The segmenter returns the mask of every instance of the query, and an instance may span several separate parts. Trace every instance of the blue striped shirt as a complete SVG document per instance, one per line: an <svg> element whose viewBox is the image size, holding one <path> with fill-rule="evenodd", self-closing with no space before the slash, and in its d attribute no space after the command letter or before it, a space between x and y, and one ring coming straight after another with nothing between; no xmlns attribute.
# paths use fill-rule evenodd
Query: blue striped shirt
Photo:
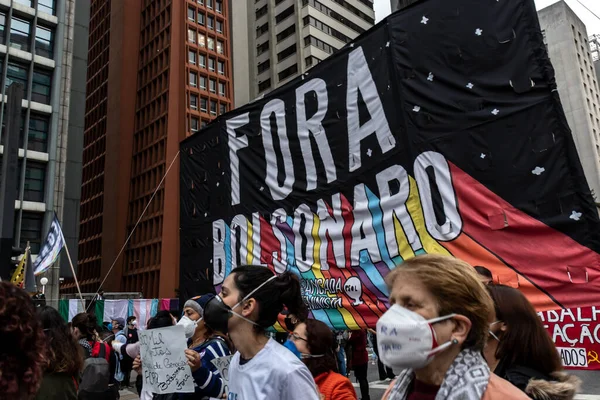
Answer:
<svg viewBox="0 0 600 400"><path fill-rule="evenodd" d="M182 400L201 399L205 397L211 397L220 398L223 394L225 389L225 385L218 370L212 362L213 359L227 356L231 354L230 350L225 341L219 337L215 337L205 342L198 346L192 349L200 354L202 364L199 369L192 373L195 385L195 394L180 394L179 397Z"/></svg>

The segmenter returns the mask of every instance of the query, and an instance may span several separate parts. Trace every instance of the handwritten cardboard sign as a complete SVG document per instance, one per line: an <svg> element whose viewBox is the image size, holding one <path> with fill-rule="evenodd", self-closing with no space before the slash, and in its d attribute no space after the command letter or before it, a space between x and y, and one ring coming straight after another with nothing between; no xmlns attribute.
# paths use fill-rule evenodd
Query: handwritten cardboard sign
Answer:
<svg viewBox="0 0 600 400"><path fill-rule="evenodd" d="M216 358L212 360L211 361L219 371L221 378L222 378L225 385L228 386L228 377L229 367L231 360L233 356L231 355L229 356L228 356Z"/></svg>
<svg viewBox="0 0 600 400"><path fill-rule="evenodd" d="M537 312L538 314L555 343L565 368L570 369L595 370L600 370L600 307L593 306L588 307Z"/></svg>
<svg viewBox="0 0 600 400"><path fill-rule="evenodd" d="M194 393L194 384L191 371L184 353L187 347L183 326L174 326L165 328L154 329L138 332L140 341L140 352L142 364L143 383L144 389L148 389L157 394L174 393Z"/></svg>

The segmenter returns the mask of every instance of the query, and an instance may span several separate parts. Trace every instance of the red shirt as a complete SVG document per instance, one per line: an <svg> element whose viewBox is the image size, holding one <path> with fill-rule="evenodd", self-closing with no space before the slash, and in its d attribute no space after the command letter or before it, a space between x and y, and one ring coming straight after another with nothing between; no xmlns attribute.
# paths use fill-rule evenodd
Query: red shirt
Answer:
<svg viewBox="0 0 600 400"><path fill-rule="evenodd" d="M349 343L353 350L352 355L352 366L358 366L368 364L369 359L368 354L366 347L367 343L367 338L366 333L363 329L359 331L352 331L351 335L349 339Z"/></svg>
<svg viewBox="0 0 600 400"><path fill-rule="evenodd" d="M407 400L435 400L438 391L440 387L436 385L427 384L422 382L415 379L412 390L407 396Z"/></svg>

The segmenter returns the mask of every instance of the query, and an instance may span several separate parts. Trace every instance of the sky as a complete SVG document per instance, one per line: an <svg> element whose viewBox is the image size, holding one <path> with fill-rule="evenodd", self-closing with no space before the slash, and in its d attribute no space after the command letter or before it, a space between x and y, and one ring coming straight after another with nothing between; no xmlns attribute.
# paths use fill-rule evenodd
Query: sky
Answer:
<svg viewBox="0 0 600 400"><path fill-rule="evenodd" d="M593 14L586 10L581 4L582 3L593 12L596 16L600 17L600 1L596 0L565 0L569 6L585 24L587 29L588 35L596 34L600 34L600 19L596 18ZM390 0L374 0L376 20L379 21L390 14ZM558 0L535 0L535 3L538 10L557 2Z"/></svg>

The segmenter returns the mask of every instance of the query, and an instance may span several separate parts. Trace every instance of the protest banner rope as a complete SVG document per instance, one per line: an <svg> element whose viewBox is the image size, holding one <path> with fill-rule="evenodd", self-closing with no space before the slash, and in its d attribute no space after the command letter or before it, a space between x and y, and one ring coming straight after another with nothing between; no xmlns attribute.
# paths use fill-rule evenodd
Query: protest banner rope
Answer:
<svg viewBox="0 0 600 400"><path fill-rule="evenodd" d="M117 262L127 245L149 207L170 171L173 165L179 156L181 151L178 151L161 180L155 189L151 197L128 236L116 257L112 264L98 288L94 296L94 300L95 299L106 280L112 271ZM90 302L86 309L86 313L87 312L93 302Z"/></svg>

